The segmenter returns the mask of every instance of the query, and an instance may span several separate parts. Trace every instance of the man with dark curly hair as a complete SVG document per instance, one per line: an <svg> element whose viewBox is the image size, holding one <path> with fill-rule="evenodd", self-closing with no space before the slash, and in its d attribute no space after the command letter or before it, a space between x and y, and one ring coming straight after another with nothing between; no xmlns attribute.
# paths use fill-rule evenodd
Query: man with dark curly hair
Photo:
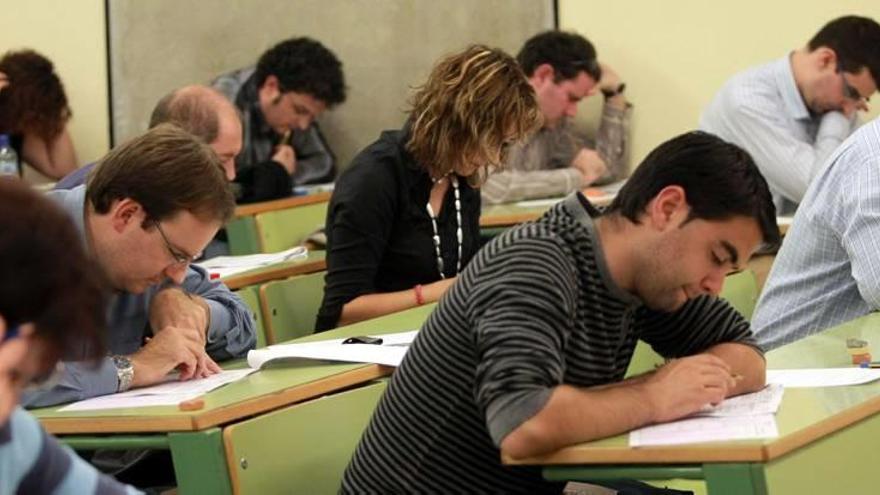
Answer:
<svg viewBox="0 0 880 495"><path fill-rule="evenodd" d="M227 96L243 114L243 148L237 159L237 182L240 186L238 202L262 201L290 195L294 185L319 183L333 180L336 173L335 158L324 139L315 120L320 114L345 100L346 90L341 63L334 54L320 43L309 38L301 37L282 41L264 53L256 65L219 76L211 85Z"/></svg>
<svg viewBox="0 0 880 495"><path fill-rule="evenodd" d="M66 126L72 114L61 80L55 72L51 60L32 50L8 51L0 60L0 133L10 134L19 158L50 178L59 179L77 168L77 161L74 147ZM19 175L23 171L19 161Z"/></svg>

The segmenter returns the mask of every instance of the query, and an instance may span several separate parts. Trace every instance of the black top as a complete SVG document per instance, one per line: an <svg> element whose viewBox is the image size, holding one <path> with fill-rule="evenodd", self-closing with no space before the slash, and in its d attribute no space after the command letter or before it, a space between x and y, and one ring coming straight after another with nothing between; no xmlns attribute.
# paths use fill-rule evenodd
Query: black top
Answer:
<svg viewBox="0 0 880 495"><path fill-rule="evenodd" d="M357 155L350 166L338 179L328 209L326 225L327 243L327 272L324 298L317 318L316 331L332 329L337 325L343 306L360 295L399 291L440 280L433 240L432 222L427 210L432 182L428 173L404 148L408 135L403 131L384 131L379 139ZM461 269L479 249L480 194L459 177L463 241ZM458 255L457 228L454 189L451 185L444 198L438 220L438 227L446 277L455 276Z"/></svg>

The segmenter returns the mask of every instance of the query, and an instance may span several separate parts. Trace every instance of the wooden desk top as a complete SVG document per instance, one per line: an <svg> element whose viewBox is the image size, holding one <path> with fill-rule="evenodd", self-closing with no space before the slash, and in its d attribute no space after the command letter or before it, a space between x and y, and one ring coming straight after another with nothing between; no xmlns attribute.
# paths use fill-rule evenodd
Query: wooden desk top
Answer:
<svg viewBox="0 0 880 495"><path fill-rule="evenodd" d="M350 364L303 360L295 364L289 363L256 372L243 379L220 388L204 396L205 404L203 409L195 411L179 411L176 406L149 407L77 412L59 412L57 407L39 409L32 411L49 432L55 434L138 433L148 432L195 431L227 423L313 398L388 375L392 372L393 368L370 364ZM419 328L435 305L421 307L302 338L297 341L311 341L346 337L356 335L390 333ZM228 369L245 367L246 363L240 360L224 365Z"/></svg>
<svg viewBox="0 0 880 495"><path fill-rule="evenodd" d="M628 434L568 447L547 455L523 459L504 458L506 464L556 465L567 464L659 464L721 462L768 462L880 412L880 381L857 386L816 388L796 388L786 389L780 409L776 416L779 437L771 439L722 442L673 446L631 448L628 444ZM847 337L856 337L869 341L875 351L880 349L880 313L875 313L767 353L768 367L772 369L795 368L844 367L851 366L845 343Z"/></svg>
<svg viewBox="0 0 880 495"><path fill-rule="evenodd" d="M552 198L522 201L508 204L486 205L481 209L480 227L504 227L511 226L536 219L565 197ZM607 206L614 199L614 194L608 194L595 187L595 192L586 196L595 206Z"/></svg>
<svg viewBox="0 0 880 495"><path fill-rule="evenodd" d="M332 193L328 192L322 192L320 193L310 194L301 196L297 196L262 202L241 205L235 208L234 218L238 218L255 215L259 213L290 208L329 201Z"/></svg>
<svg viewBox="0 0 880 495"><path fill-rule="evenodd" d="M325 251L321 250L310 250L306 259L279 263L219 279L229 288L233 290L248 286L298 275L313 273L326 270Z"/></svg>

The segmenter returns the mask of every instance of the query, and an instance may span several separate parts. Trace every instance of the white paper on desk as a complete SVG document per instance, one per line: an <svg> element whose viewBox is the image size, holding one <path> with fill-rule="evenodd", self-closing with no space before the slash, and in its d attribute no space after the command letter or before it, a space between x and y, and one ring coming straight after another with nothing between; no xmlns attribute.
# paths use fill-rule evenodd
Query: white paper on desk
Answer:
<svg viewBox="0 0 880 495"><path fill-rule="evenodd" d="M850 367L844 368L793 369L783 369L767 370L767 384L779 384L787 388L821 387L844 386L863 384L880 379L880 369Z"/></svg>
<svg viewBox="0 0 880 495"><path fill-rule="evenodd" d="M410 345L415 338L418 330L372 336L384 339L381 345L371 344L343 344L343 339L337 339L304 343L273 345L267 348L248 351L247 359L250 367L255 368L261 368L265 363L276 360L301 358L336 361L373 363L398 367Z"/></svg>
<svg viewBox="0 0 880 495"><path fill-rule="evenodd" d="M629 439L630 447L673 445L722 441L756 439L778 437L778 431L774 416L768 414L753 416L713 417L697 417L645 427L631 432Z"/></svg>
<svg viewBox="0 0 880 495"><path fill-rule="evenodd" d="M714 407L708 406L694 415L693 417L699 416L708 417L751 416L758 415L775 414L780 407L784 392L784 386L777 384L771 384L759 391L725 399L722 403Z"/></svg>
<svg viewBox="0 0 880 495"><path fill-rule="evenodd" d="M777 224L780 227L787 226L785 227L790 227L792 224L793 220L793 216L776 216Z"/></svg>
<svg viewBox="0 0 880 495"><path fill-rule="evenodd" d="M552 197L554 198L549 198L529 200L519 201L513 204L519 207L528 208L548 207L554 205L559 202L566 198L564 197Z"/></svg>
<svg viewBox="0 0 880 495"><path fill-rule="evenodd" d="M175 405L183 401L198 397L208 392L224 385L238 380L252 373L257 370L248 368L239 370L225 370L205 378L185 381L174 380L157 385L130 390L125 392L87 399L70 404L58 410L60 411L82 411L120 408Z"/></svg>
<svg viewBox="0 0 880 495"><path fill-rule="evenodd" d="M237 256L219 256L200 263L198 265L208 271L211 276L222 278L252 270L258 268L287 261L293 261L301 259L305 259L308 255L308 250L302 246L297 246L290 249L274 253L245 255Z"/></svg>

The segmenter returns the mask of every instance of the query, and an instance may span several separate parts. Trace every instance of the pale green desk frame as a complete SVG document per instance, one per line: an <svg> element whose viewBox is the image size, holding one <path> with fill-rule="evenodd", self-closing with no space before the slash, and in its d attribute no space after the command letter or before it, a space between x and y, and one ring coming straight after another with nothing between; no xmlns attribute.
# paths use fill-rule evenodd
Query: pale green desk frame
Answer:
<svg viewBox="0 0 880 495"><path fill-rule="evenodd" d="M298 275L314 273L326 270L326 251L320 250L310 250L306 259L278 263L218 279L229 288L233 290L274 280L278 280Z"/></svg>
<svg viewBox="0 0 880 495"><path fill-rule="evenodd" d="M627 435L576 445L545 456L527 459L504 459L509 464L547 465L543 474L547 479L581 481L623 478L658 480L677 478L705 480L709 495L776 495L826 493L868 493L880 483L880 472L875 463L880 429L880 381L859 386L787 389L777 417L779 437L773 439L647 448L629 448ZM880 314L875 313L773 351L767 354L769 368L851 367L845 344L847 336L869 340L875 352L880 352Z"/></svg>
<svg viewBox="0 0 880 495"><path fill-rule="evenodd" d="M57 407L33 410L45 428L73 448L82 450L146 448L169 449L172 454L180 494L232 494L222 432L227 426L251 417L268 413L287 406L368 382L389 375L393 368L362 364L337 364L304 361L300 364L275 367L258 372L206 395L204 408L197 411L181 411L174 407L159 407L80 412L59 412ZM366 334L380 334L419 328L433 309L433 304L340 328L336 330L302 338L297 341L311 341ZM243 367L244 362L230 363L228 368Z"/></svg>

